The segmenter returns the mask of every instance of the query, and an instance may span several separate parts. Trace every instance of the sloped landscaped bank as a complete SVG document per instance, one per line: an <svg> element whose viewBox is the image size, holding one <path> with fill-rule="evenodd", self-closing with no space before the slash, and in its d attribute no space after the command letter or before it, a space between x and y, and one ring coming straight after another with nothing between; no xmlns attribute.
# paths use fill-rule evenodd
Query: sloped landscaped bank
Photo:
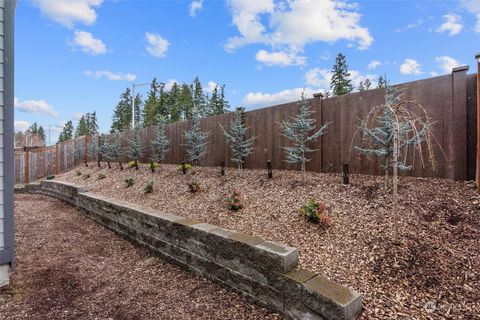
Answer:
<svg viewBox="0 0 480 320"><path fill-rule="evenodd" d="M340 319L357 319L362 309L362 299L359 294L324 277L308 271L295 268L298 264L298 249L245 234L221 228L195 220L144 208L117 200L111 200L88 192L82 187L63 182L49 181L16 188L18 193L30 193L48 195L73 205L83 210L95 220L125 237L151 250L164 258L189 270L217 281L243 294L257 302L294 319Z"/></svg>
<svg viewBox="0 0 480 320"><path fill-rule="evenodd" d="M191 194L186 184L193 177L189 174L185 179L177 170L177 166L167 165L152 174L146 165L137 170L100 169L91 164L89 168L80 167L55 178L85 186L92 192L111 198L119 199L151 208L250 234L298 248L300 253L299 267L317 273L360 292L365 300L362 318L388 319L395 318L435 319L445 317L457 319L474 318L480 311L479 275L480 235L478 197L469 184L441 179L402 178L400 182L401 210L401 245L393 245L391 240L392 221L390 215L389 191L383 189L383 177L351 175L351 186L346 188L341 185L341 177L337 174L308 173L306 185L299 184L299 172L275 171L273 180L267 179L264 170L245 170L240 176L236 169L226 169L226 177L221 177L219 168L199 168L194 177L201 183L201 191ZM326 229L310 223L298 216L298 209L312 197L326 202L333 220L333 225ZM240 190L244 208L237 212L228 211L224 196L234 189ZM144 188L148 181L153 181L154 193L144 194ZM125 178L133 178L134 186L125 188ZM99 173L106 175L105 179L97 180ZM435 310L424 307L433 303Z"/></svg>

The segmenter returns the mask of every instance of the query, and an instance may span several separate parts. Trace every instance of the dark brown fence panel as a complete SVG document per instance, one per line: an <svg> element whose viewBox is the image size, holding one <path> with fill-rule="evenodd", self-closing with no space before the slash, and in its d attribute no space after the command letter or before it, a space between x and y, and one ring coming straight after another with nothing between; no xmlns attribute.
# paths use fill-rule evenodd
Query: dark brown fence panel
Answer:
<svg viewBox="0 0 480 320"><path fill-rule="evenodd" d="M416 101L423 106L433 122L432 131L436 142L433 147L437 167L435 171L428 163L428 154L425 146L423 152L425 166L422 165L421 158L412 154L407 154L407 162L415 165L413 170L402 174L415 176L460 179L473 179L475 174L476 150L476 75L466 75L466 68L458 68L450 75L416 81L398 85L404 92L403 100ZM325 172L341 172L343 163L349 163L351 173L372 174L384 174L383 159L376 157L368 157L352 150L352 146L362 146L362 135L357 131L361 119L365 119L372 107L384 103L385 89L375 89L342 96L322 99L319 95L310 100L317 126L330 122L327 133L310 146L314 151L308 155L307 170ZM244 119L250 135L256 137L254 152L245 161L245 168L266 168L266 160L271 160L274 169L299 169L299 165L293 165L286 162L283 147L291 146L291 142L281 134L281 120L287 120L298 112L298 101L276 106L245 112ZM75 144L87 150L92 138L81 137L52 147L39 149L28 153L17 153L15 160L15 171L16 181L35 180L55 173L55 169L62 171L68 170L82 162L75 153ZM235 166L231 159L231 153L220 125L228 130L235 114L229 113L201 119L201 128L209 133L207 151L199 162L204 166L219 166L223 160L227 166ZM185 152L185 132L191 128L192 122L190 120L166 125L166 132L170 142L170 149L165 162L176 164L187 160ZM140 136L144 144L144 153L141 162L150 162L152 155L152 141L155 137L156 127L141 129ZM132 136L132 132L123 132L120 137L124 150L128 148L128 141ZM125 154L121 157L124 162L131 160ZM113 141L113 135L107 135L107 139Z"/></svg>
<svg viewBox="0 0 480 320"><path fill-rule="evenodd" d="M477 78L475 74L467 76L467 180L475 180L476 164L476 156L477 134L477 94L476 90L477 86Z"/></svg>

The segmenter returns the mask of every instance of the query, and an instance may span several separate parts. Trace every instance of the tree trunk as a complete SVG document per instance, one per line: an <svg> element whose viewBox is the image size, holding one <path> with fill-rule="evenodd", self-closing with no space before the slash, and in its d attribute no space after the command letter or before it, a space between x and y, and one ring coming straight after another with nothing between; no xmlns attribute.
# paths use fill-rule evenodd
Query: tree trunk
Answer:
<svg viewBox="0 0 480 320"><path fill-rule="evenodd" d="M110 161L107 161L108 168L111 169L111 165Z"/></svg>
<svg viewBox="0 0 480 320"><path fill-rule="evenodd" d="M120 169L122 172L123 170L123 166L121 161L117 162L119 163Z"/></svg>
<svg viewBox="0 0 480 320"><path fill-rule="evenodd" d="M387 154L385 164L385 188L388 189L388 185L389 171L389 158Z"/></svg>
<svg viewBox="0 0 480 320"><path fill-rule="evenodd" d="M139 170L138 162L139 161L135 160L135 166L136 170Z"/></svg>

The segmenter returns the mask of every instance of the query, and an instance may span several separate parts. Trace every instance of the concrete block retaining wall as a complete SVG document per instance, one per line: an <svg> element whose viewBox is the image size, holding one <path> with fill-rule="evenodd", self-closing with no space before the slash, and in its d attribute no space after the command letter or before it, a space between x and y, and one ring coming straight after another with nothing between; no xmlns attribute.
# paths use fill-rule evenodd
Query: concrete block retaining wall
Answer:
<svg viewBox="0 0 480 320"><path fill-rule="evenodd" d="M53 181L43 181L38 184L32 184L17 188L15 192L36 193L51 196L80 208L96 221L113 230L130 240L151 250L165 259L196 273L221 283L247 296L260 304L283 314L292 319L356 319L362 311L362 297L356 292L314 273L296 268L298 263L298 249L222 228L195 220L140 207L126 202L109 199L89 192L84 188L63 182Z"/></svg>

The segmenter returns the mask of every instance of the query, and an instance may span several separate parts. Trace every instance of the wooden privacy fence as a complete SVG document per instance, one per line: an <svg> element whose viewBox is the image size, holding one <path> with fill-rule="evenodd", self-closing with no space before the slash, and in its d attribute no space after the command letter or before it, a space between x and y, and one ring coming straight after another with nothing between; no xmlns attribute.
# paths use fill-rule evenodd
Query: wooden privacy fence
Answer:
<svg viewBox="0 0 480 320"><path fill-rule="evenodd" d="M82 159L79 159L75 154L75 144L81 144L82 148L85 148L88 137L84 136L75 139L60 143L53 146L45 147L29 151L15 152L15 183L28 183L45 177L49 175L56 174L69 170L73 168L84 160L82 154Z"/></svg>
<svg viewBox="0 0 480 320"><path fill-rule="evenodd" d="M461 180L475 179L476 149L476 75L467 75L468 67L458 67L449 75L411 82L399 85L404 91L404 100L416 100L425 108L434 123L432 131L440 146L434 146L435 156L438 163L435 171L429 166L422 167L417 158L414 163L414 169L405 174L422 177L437 177ZM383 174L382 164L385 160L375 157L367 157L351 151L352 139L361 119L365 117L373 106L384 103L385 89L376 89L324 99L319 95L310 100L317 124L331 122L326 133L310 147L318 150L308 155L312 160L307 163L307 170L322 172L341 172L343 163L349 163L351 173L372 174ZM256 137L254 152L246 159L245 168L265 168L267 160L271 160L273 169L298 169L298 166L285 163L282 147L291 145L289 140L281 135L280 121L296 114L298 107L297 101L287 104L245 112L244 117L250 135ZM69 169L76 165L82 159L75 159L73 152L75 143L84 143L89 141L84 137L75 141L23 154L18 154L15 161L17 181L28 179L32 180ZM208 150L199 162L204 166L219 166L223 160L227 166L235 166L231 160L231 154L219 125L227 129L234 116L231 113L201 119L202 130L209 131ZM184 132L191 128L191 120L166 125L167 136L170 140L170 149L165 162L177 164L185 160ZM149 162L152 152L151 142L155 135L155 127L141 129L141 136L145 149L141 162ZM126 147L133 132L122 132L122 146ZM358 134L353 141L353 145L361 145L362 135ZM108 135L107 139L113 139L113 135Z"/></svg>

